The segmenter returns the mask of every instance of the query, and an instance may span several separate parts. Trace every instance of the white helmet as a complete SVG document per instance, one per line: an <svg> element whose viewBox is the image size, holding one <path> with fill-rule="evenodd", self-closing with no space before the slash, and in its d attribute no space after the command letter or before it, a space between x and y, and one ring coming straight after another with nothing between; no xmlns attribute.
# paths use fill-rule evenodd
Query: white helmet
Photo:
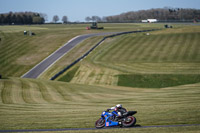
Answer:
<svg viewBox="0 0 200 133"><path fill-rule="evenodd" d="M122 105L121 104L117 104L116 107L118 108L122 108Z"/></svg>

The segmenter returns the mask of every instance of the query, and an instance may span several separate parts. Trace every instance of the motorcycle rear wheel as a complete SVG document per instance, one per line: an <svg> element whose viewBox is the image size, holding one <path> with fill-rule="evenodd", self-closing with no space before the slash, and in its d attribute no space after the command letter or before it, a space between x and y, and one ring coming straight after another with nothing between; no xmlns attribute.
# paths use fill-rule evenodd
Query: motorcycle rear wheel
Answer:
<svg viewBox="0 0 200 133"><path fill-rule="evenodd" d="M132 116L128 116L125 121L122 121L122 125L125 127L130 127L134 126L136 122L136 118Z"/></svg>
<svg viewBox="0 0 200 133"><path fill-rule="evenodd" d="M103 128L105 125L105 120L104 120L100 118L101 119L98 119L95 123L95 127L98 128Z"/></svg>

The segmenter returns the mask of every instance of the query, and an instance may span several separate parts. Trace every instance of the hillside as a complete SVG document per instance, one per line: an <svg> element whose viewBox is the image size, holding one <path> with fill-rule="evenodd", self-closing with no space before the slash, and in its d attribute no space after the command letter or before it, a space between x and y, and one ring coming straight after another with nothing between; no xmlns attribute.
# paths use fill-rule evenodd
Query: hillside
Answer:
<svg viewBox="0 0 200 133"><path fill-rule="evenodd" d="M0 118L1 120L0 129L43 129L66 128L77 128L94 127L94 122L99 118L102 111L118 103L122 104L129 110L137 110L136 118L138 119L138 124L143 125L150 125L195 124L200 122L199 106L196 104L200 102L199 94L200 92L199 88L200 84L195 84L173 87L162 89L128 88L128 87L99 86L77 85L79 84L66 83L54 81L54 82L42 80L24 79L16 78L0 79ZM182 128L178 127L173 129L174 130L184 131L191 130L191 128ZM148 131L152 131L161 130L152 128ZM192 130L198 130L198 127L193 127ZM131 131L133 129L129 129L127 132ZM145 131L145 129L137 129L141 130Z"/></svg>
<svg viewBox="0 0 200 133"><path fill-rule="evenodd" d="M104 31L88 31L82 28L89 25L85 25L51 25L19 26L0 26L0 33L2 40L0 43L0 73L4 76L0 81L0 130L25 129L52 129L75 128L93 128L96 121L104 110L120 103L130 111L133 110L139 111L136 115L137 123L142 126L165 125L200 124L200 106L197 105L200 101L200 55L199 51L200 31L200 26L181 24L173 24L174 29L163 29L164 24L101 24L106 27ZM93 37L86 40L72 50L53 65L37 79L30 79L20 78L20 76L76 35L93 33L98 32L124 31L148 29L162 28L162 30L146 33L129 34L107 39L88 56L54 81L50 81L51 76L60 71L74 60L79 57L99 41L102 37ZM199 132L200 126L190 126L182 127L176 127L119 129L80 131L83 132L140 132L157 132L161 133L174 132ZM36 36L24 36L22 31L26 28L36 33ZM81 132L79 131L68 131L71 132Z"/></svg>
<svg viewBox="0 0 200 133"><path fill-rule="evenodd" d="M86 30L85 28L91 24L66 24L68 25L62 24L53 25L34 25L12 26L0 26L0 39L1 37L0 46L0 74L6 77L12 76L13 77L20 77L53 52L66 43L71 39L76 36L84 34L88 34L102 32L115 32L124 31L135 30L139 28L144 29L152 28L152 27L135 24L102 24L102 26L106 28L103 30ZM31 31L37 35L31 36L28 35L26 36L23 35L24 30ZM96 44L90 44L91 45L84 48L92 47L91 46ZM83 52L82 53L86 52L86 48ZM77 56L73 58L74 60Z"/></svg>
<svg viewBox="0 0 200 133"><path fill-rule="evenodd" d="M160 31L151 32L149 36L143 33L123 35L105 40L98 48L83 61L80 63L73 69L70 71L74 71L73 77L71 78L70 82L75 83L86 84L90 84L119 85L120 77L127 77L122 81L127 80L134 83L132 80L144 80L138 76L134 79L134 75L145 75L149 75L147 80L152 80L148 83L153 85L157 79L155 77L161 77L160 83L167 82L164 84L168 84L168 81L176 82L175 87L176 85L185 84L199 82L200 80L199 74L200 70L200 54L199 52L200 30L199 26L188 26L186 27L179 27L175 29L167 29ZM136 88L140 86L135 86L129 85ZM183 77L180 81L178 77ZM149 85L145 87L152 88ZM186 81L193 80L190 82ZM65 79L60 79L63 81ZM161 86L161 88L165 86Z"/></svg>

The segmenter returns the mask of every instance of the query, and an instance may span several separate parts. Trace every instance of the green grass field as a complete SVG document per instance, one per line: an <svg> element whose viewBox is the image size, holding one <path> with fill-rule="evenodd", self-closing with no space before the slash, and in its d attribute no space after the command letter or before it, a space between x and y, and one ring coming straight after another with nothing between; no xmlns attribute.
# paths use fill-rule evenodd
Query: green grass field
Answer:
<svg viewBox="0 0 200 133"><path fill-rule="evenodd" d="M198 103L200 102L199 93L200 95L200 83L159 89L131 88L126 87L102 86L81 85L54 81L54 82L44 80L40 80L13 78L0 80L0 89L1 93L0 98L0 111L1 113L0 118L1 120L0 129L38 129L71 128L77 128L94 127L94 122L99 118L102 111L118 103L122 104L129 110L137 110L138 114L135 115L137 119L137 123L141 125L162 125L185 124L196 124L200 123L200 115ZM147 129L131 129L127 131L141 130L144 131ZM199 130L199 128L197 127L192 130ZM179 129L182 131L187 127ZM148 130L159 130L154 128ZM178 130L176 127L175 130Z"/></svg>
<svg viewBox="0 0 200 133"><path fill-rule="evenodd" d="M0 26L0 36L2 39L0 46L0 73L5 76L13 76L18 77L22 76L25 72L29 70L43 59L49 55L54 51L64 44L69 40L80 33L82 32L80 31L79 33L75 31L76 32L72 32L70 30L66 30L64 26L60 26L56 27L50 25L48 26ZM36 34L35 36L24 36L23 33L24 29L25 30L29 31L30 30Z"/></svg>
<svg viewBox="0 0 200 133"><path fill-rule="evenodd" d="M31 26L0 26L0 35L1 39L0 46L0 73L5 76L13 76L18 77L22 76L25 72L31 69L31 68L42 60L68 41L72 38L78 35L83 34L88 34L98 32L100 31L89 31L85 30L86 25L33 25ZM23 33L24 30L33 32L37 35L33 36L24 36Z"/></svg>
<svg viewBox="0 0 200 133"><path fill-rule="evenodd" d="M78 35L84 34L88 34L100 32L113 32L126 31L144 29L148 29L161 27L161 25L152 25L146 24L148 25L134 24L98 24L106 28L103 30L86 30L86 27L90 24L69 24L65 25L59 24L61 25L33 25L27 26L29 25L21 26L0 26L0 36L1 40L0 45L0 72L2 76L8 77L10 76L19 77L21 76L45 58L67 42L74 37ZM33 32L37 35L33 36L24 36L23 33L24 30ZM60 71L67 63L65 64L59 64L57 69L54 74ZM86 46L85 48L92 47L93 43L92 42L98 42L96 37L96 39L90 39L92 44ZM40 78L50 79L48 72ZM87 49L82 49L83 54ZM77 58L74 54L72 58ZM71 60L67 61L71 63ZM74 50L75 51L78 49ZM71 52L74 53L76 52Z"/></svg>
<svg viewBox="0 0 200 133"><path fill-rule="evenodd" d="M101 31L91 30L85 30L86 24L79 25L44 25L22 26L0 26L0 36L2 40L0 43L0 73L5 79L0 79L0 130L19 129L44 129L67 128L93 128L96 121L104 110L120 103L129 110L135 110L139 112L135 115L137 119L137 124L144 126L155 125L167 125L196 124L200 124L200 76L200 49L199 45L200 39L200 26L196 26L180 24L174 24L172 29L163 29L158 31L150 32L149 37L145 33L129 34L107 39L99 46L87 57L55 80L61 81L48 81L51 77L83 54L98 42L103 37L93 37L86 40L74 48L39 77L39 79L23 79L19 77L73 37L82 34L86 34L98 32L105 32L139 30L157 28L163 28L163 24L100 24L106 29ZM157 132L161 133L174 132L180 133L185 132L196 133L200 131L200 126L192 126L188 127L152 128L117 129L76 131L64 131L67 132L129 132L148 132L152 133ZM30 30L36 33L36 36L23 36L23 30Z"/></svg>
<svg viewBox="0 0 200 133"><path fill-rule="evenodd" d="M122 35L114 38L110 38L105 41L90 55L82 62L78 64L80 66L73 78L70 82L74 83L87 84L97 84L114 85L118 85L119 76L124 74L129 75L148 74L150 75L159 74L163 76L172 74L181 75L185 75L190 74L200 75L200 49L199 45L200 39L200 26L192 26L190 27L186 27L174 29L168 29L160 31L151 32L149 36L143 33L135 34ZM86 69L89 67L91 69Z"/></svg>

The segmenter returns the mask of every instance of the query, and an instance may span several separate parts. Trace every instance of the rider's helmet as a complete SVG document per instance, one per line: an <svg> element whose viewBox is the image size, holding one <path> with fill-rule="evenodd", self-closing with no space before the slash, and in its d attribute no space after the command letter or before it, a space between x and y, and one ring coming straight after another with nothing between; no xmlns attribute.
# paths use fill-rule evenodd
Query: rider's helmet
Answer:
<svg viewBox="0 0 200 133"><path fill-rule="evenodd" d="M122 106L121 104L118 104L114 107L116 107L115 110L117 110L123 107Z"/></svg>

